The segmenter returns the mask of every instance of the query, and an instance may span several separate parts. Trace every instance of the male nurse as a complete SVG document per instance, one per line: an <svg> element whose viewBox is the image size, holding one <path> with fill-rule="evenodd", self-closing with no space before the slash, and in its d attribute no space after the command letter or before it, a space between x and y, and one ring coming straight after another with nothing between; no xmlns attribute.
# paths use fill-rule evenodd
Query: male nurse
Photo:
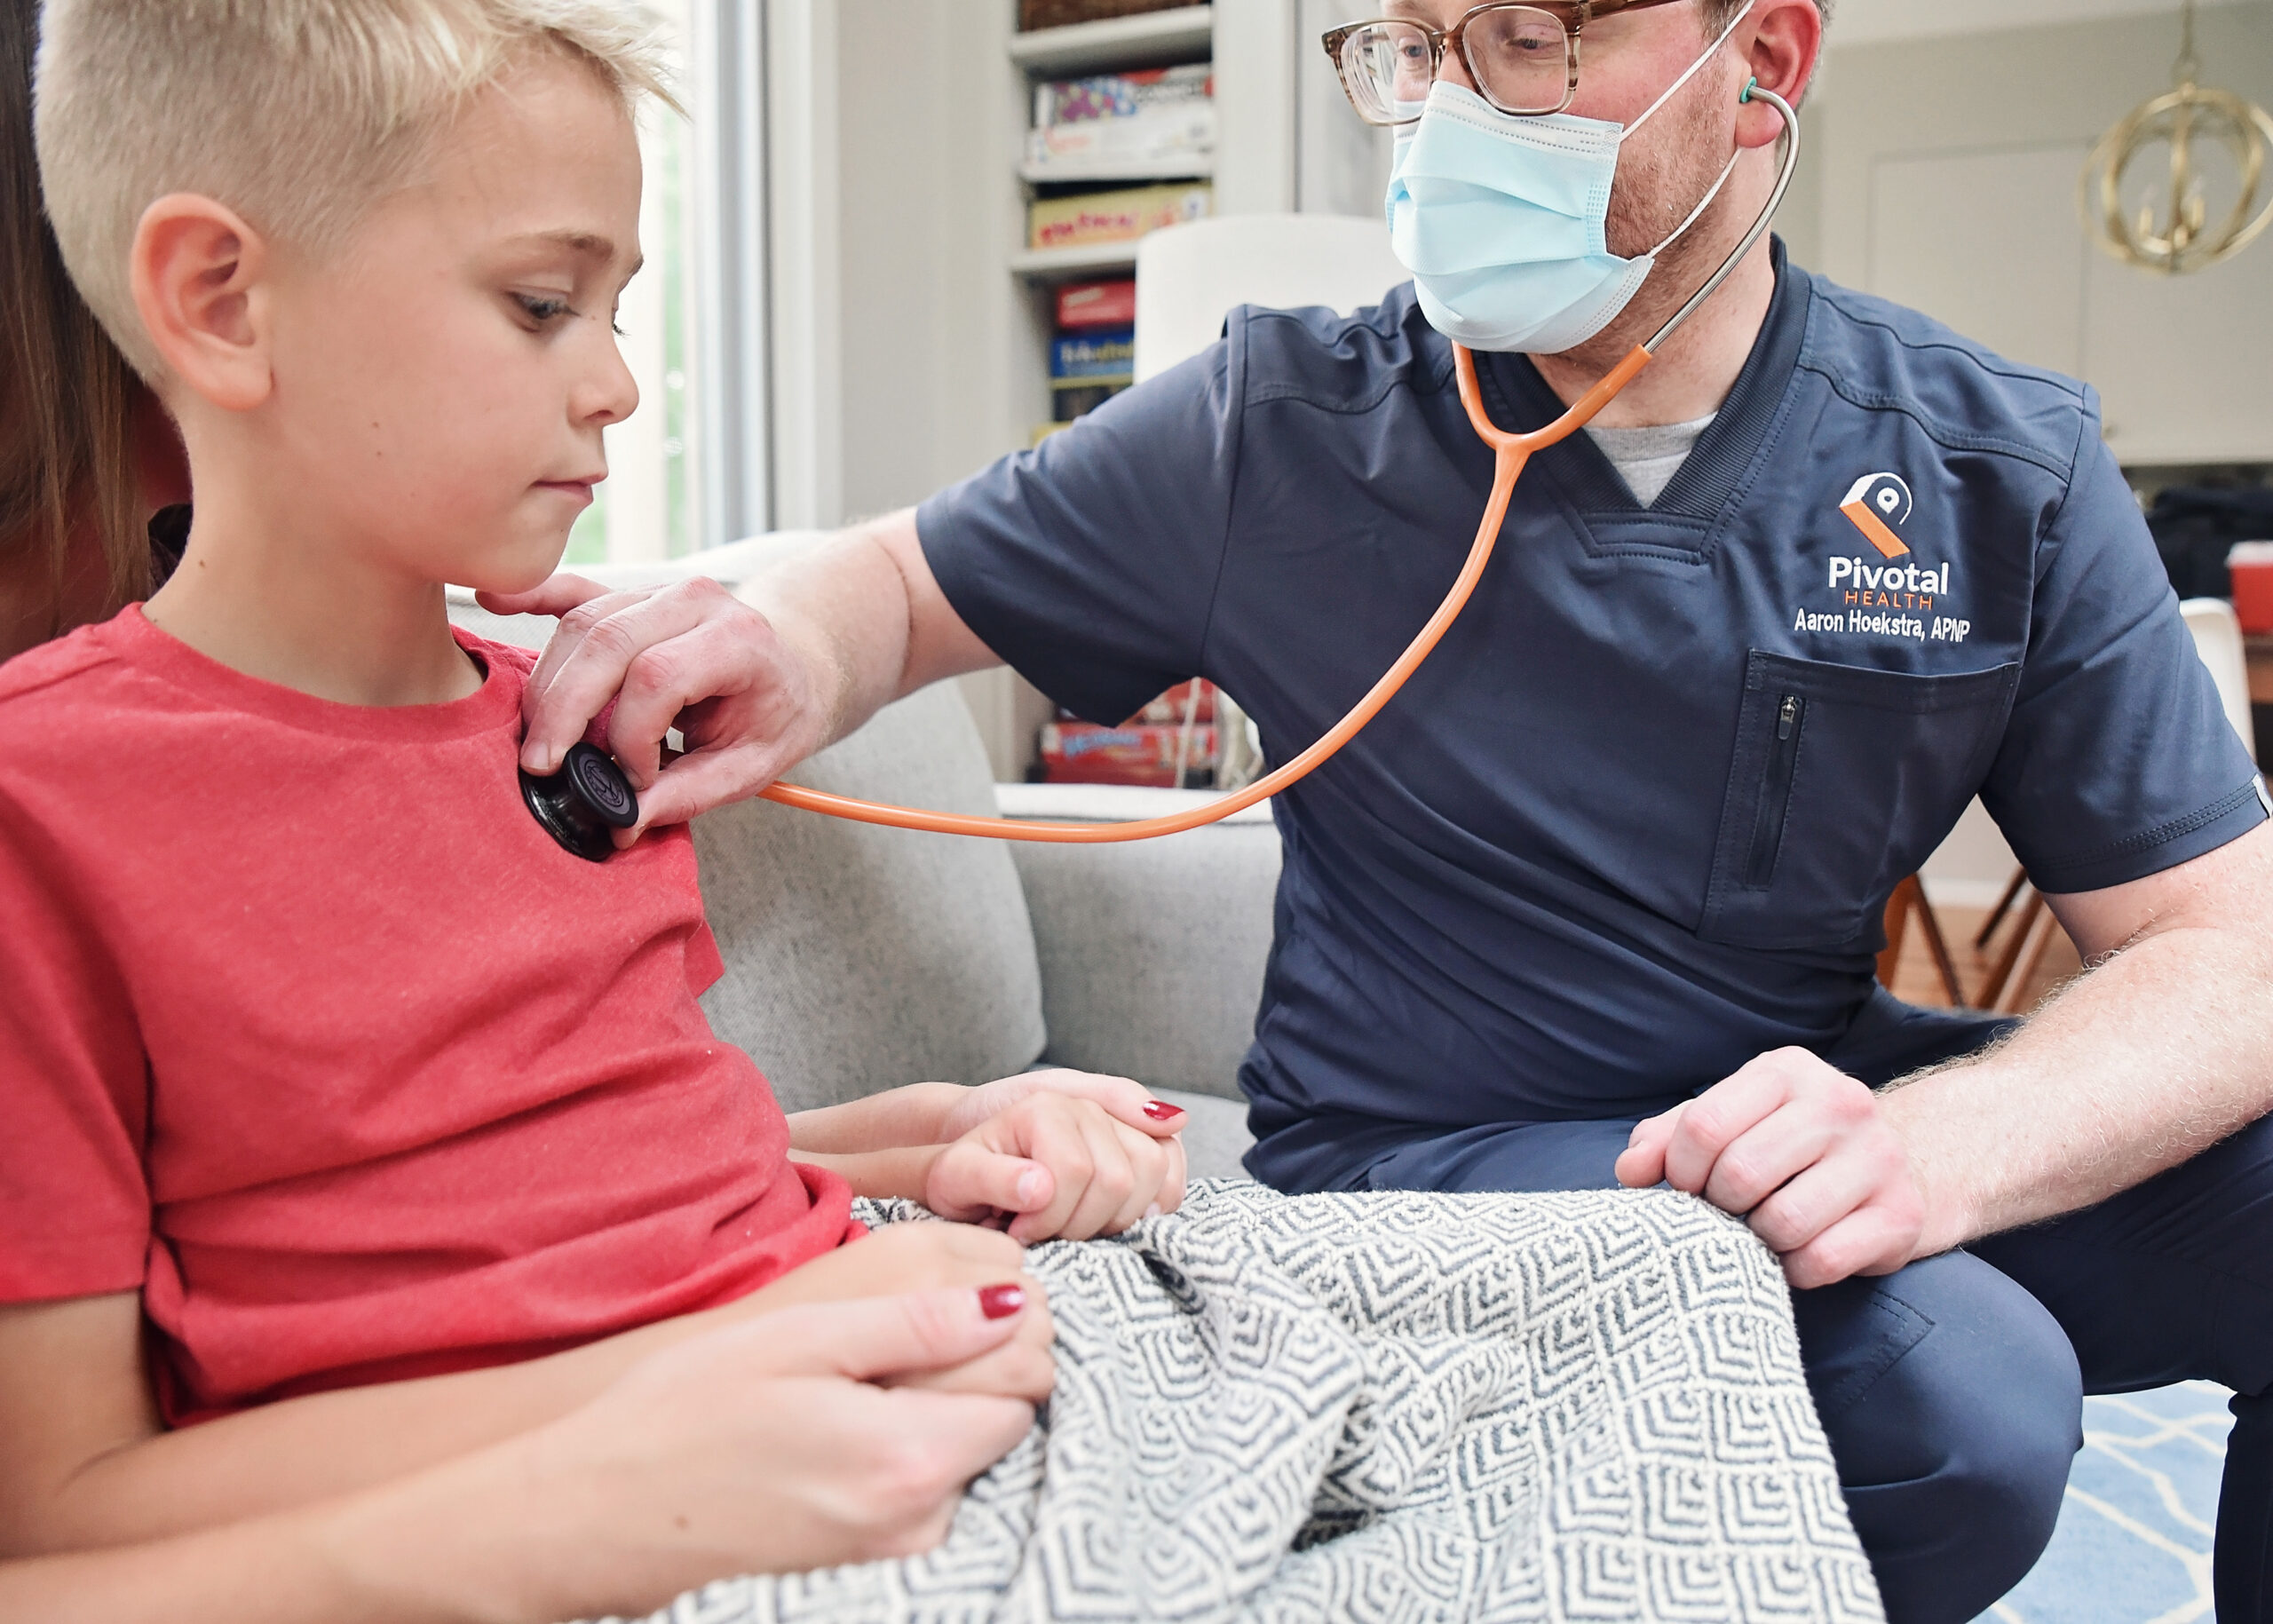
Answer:
<svg viewBox="0 0 2273 1624"><path fill-rule="evenodd" d="M1285 1190L1524 1191L1671 1184L1742 1216L1786 1264L1812 1389L1893 1620L1968 1620L2024 1576L2048 1541L2079 1431L2080 1395L2207 1377L2237 1392L2216 1541L2221 1624L2267 1620L2273 1468L2273 838L2258 781L2196 655L2085 386L2000 359L1917 314L1826 283L1766 242L1591 429L1532 462L1474 601L1399 697L1328 766L1274 802L1285 858L1267 984L1246 1065L1256 1176ZM1502 427L1542 426L1667 319L1740 241L1772 192L1782 118L1747 83L1799 100L1817 64L1829 0L1612 0L1531 7L1383 0L1388 20L1344 37L1337 66L1361 115L1400 122L1390 229L1416 281L1358 316L1240 309L1210 351L921 506L849 532L741 606L713 587L610 596L564 579L520 603L568 614L535 684L527 762L544 771L620 686L613 738L656 822L746 794L915 687L1005 661L1076 712L1110 721L1193 674L1218 683L1255 718L1274 762L1307 746L1368 688L1446 592L1485 503L1492 463L1457 400L1450 335L1477 349L1484 400ZM2017 1030L1897 1003L1872 978L1884 904L1979 795L2094 969ZM696 749L657 778L657 741L675 720Z"/></svg>

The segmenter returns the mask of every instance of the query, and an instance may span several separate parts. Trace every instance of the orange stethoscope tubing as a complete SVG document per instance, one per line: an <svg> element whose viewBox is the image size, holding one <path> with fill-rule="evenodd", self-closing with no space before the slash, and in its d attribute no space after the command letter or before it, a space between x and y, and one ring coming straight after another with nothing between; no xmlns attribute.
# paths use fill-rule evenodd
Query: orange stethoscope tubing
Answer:
<svg viewBox="0 0 2273 1624"><path fill-rule="evenodd" d="M1517 479L1533 454L1559 443L1591 422L1650 362L1655 352L1712 296L1765 233L1791 183L1798 158L1799 126L1795 113L1783 99L1755 85L1748 86L1744 99L1768 101L1783 115L1785 151L1779 179L1763 213L1716 273L1646 345L1639 345L1556 421L1528 434L1503 431L1492 423L1482 399L1474 357L1467 347L1454 345L1459 393L1472 426L1494 453L1494 474L1487 505L1467 560L1445 598L1401 655L1346 716L1299 755L1244 788L1177 814L1106 824L1032 821L929 811L873 803L776 781L759 795L780 804L859 822L957 836L1048 844L1113 844L1167 836L1216 822L1287 788L1330 759L1376 716L1428 657L1467 604L1489 563Z"/></svg>

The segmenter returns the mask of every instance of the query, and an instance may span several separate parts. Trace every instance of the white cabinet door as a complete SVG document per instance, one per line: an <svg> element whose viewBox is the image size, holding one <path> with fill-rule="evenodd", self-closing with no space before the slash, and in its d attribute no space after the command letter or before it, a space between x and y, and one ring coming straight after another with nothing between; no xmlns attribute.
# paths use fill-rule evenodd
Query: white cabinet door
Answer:
<svg viewBox="0 0 2273 1624"><path fill-rule="evenodd" d="M2110 445L2131 464L2273 460L2273 239L2263 240L2223 265L2174 279L2112 261L2087 241L2075 199L2087 148L2068 145L1882 157L1872 166L1870 289L1930 314L2006 357L2087 379L2103 392Z"/></svg>
<svg viewBox="0 0 2273 1624"><path fill-rule="evenodd" d="M2075 376L2082 371L2087 253L2074 202L2075 184L2086 154L2082 147L2060 147L1882 158L1872 169L1871 291L1933 316L2003 356Z"/></svg>
<svg viewBox="0 0 2273 1624"><path fill-rule="evenodd" d="M2104 395L2109 442L2122 461L2134 464L2273 461L2273 237L2266 237L2220 265L2177 279L2149 273L2092 252L2086 289L2083 373Z"/></svg>

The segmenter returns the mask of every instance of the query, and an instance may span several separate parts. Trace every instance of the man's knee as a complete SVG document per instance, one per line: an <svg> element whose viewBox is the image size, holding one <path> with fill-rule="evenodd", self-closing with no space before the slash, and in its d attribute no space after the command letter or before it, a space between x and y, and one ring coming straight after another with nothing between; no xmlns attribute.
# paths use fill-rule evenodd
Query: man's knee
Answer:
<svg viewBox="0 0 2273 1624"><path fill-rule="evenodd" d="M1960 1254L1924 1261L1883 1280L1851 1280L1794 1300L1810 1380L1855 1519L1895 1622L1970 1620L2024 1576L2050 1539L2080 1434L2081 1380L2073 1351L2054 1318L2019 1286L1977 1259Z"/></svg>

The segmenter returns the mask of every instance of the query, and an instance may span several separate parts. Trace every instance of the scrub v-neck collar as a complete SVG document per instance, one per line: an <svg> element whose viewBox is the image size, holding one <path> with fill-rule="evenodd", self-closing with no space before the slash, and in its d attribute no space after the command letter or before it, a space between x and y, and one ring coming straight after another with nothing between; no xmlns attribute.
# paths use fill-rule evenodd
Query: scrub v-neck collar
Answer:
<svg viewBox="0 0 2273 1624"><path fill-rule="evenodd" d="M1591 436L1580 432L1535 457L1534 463L1582 512L1646 515L1709 521L1722 514L1755 457L1789 387L1802 345L1811 289L1809 277L1790 271L1781 238L1771 238L1771 258L1776 281L1770 305L1752 350L1717 416L1654 504L1644 508ZM1551 423L1567 409L1525 354L1479 353L1479 383L1489 416L1503 428L1531 432Z"/></svg>

